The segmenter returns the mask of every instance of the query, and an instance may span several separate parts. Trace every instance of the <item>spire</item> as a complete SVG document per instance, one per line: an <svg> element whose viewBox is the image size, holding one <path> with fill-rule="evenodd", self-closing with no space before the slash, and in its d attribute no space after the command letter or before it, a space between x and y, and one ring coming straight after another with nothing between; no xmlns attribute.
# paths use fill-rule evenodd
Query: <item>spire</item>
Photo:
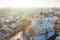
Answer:
<svg viewBox="0 0 60 40"><path fill-rule="evenodd" d="M41 10L40 15L43 15L43 11L42 12Z"/></svg>

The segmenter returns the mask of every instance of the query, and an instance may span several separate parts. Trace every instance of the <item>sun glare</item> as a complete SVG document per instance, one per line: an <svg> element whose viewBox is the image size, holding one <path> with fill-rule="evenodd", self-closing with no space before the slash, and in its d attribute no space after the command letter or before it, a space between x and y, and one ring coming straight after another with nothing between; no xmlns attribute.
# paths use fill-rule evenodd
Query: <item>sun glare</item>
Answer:
<svg viewBox="0 0 60 40"><path fill-rule="evenodd" d="M14 7L18 8L21 7L22 8L27 7L25 8L32 7L49 7L58 6L59 8L59 4L57 3L60 3L60 2L57 2L57 0L46 0L48 1L44 0L0 0L0 7Z"/></svg>

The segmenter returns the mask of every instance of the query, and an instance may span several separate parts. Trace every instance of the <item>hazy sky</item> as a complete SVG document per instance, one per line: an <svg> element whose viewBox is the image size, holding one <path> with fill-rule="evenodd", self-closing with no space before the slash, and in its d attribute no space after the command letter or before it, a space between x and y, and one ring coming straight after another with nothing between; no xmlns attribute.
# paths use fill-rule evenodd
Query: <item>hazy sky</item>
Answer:
<svg viewBox="0 0 60 40"><path fill-rule="evenodd" d="M53 6L58 7L60 7L60 0L0 0L0 7L19 7L17 8L21 7L23 8L26 7L55 7Z"/></svg>

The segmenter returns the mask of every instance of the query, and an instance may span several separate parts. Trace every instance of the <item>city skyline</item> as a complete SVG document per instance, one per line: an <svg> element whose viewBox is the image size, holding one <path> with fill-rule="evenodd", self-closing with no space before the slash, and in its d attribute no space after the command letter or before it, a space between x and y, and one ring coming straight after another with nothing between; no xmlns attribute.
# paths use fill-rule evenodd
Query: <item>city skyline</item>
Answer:
<svg viewBox="0 0 60 40"><path fill-rule="evenodd" d="M9 7L21 8L25 8L34 7L60 7L60 0L0 0L0 8Z"/></svg>

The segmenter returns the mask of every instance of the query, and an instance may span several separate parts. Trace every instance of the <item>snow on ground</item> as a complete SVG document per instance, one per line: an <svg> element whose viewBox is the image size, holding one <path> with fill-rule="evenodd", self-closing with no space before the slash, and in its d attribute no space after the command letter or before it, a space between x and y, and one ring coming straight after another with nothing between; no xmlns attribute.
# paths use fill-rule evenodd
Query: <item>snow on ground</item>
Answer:
<svg viewBox="0 0 60 40"><path fill-rule="evenodd" d="M39 19L41 18L36 18L33 22L31 26L31 28L35 30L35 35L33 37L34 40L46 40L50 37L54 35L55 31L54 33L54 23L52 19L53 18L47 18L45 17L43 18ZM18 40L16 39L24 40L28 40L26 36L24 36L22 31L18 33L16 35L10 39L11 40ZM3 29L5 30L6 28L8 29L10 28L6 27L6 24ZM12 24L11 27L15 26L14 27L15 29L16 25L14 24ZM18 23L20 21L15 21ZM46 34L46 32L47 32L47 33ZM1 33L1 35L2 35L2 34Z"/></svg>
<svg viewBox="0 0 60 40"><path fill-rule="evenodd" d="M23 40L23 32L22 31L18 33L16 35L10 39L11 40L17 40L18 39Z"/></svg>
<svg viewBox="0 0 60 40"><path fill-rule="evenodd" d="M56 37L56 39L54 40L60 40L60 36Z"/></svg>

